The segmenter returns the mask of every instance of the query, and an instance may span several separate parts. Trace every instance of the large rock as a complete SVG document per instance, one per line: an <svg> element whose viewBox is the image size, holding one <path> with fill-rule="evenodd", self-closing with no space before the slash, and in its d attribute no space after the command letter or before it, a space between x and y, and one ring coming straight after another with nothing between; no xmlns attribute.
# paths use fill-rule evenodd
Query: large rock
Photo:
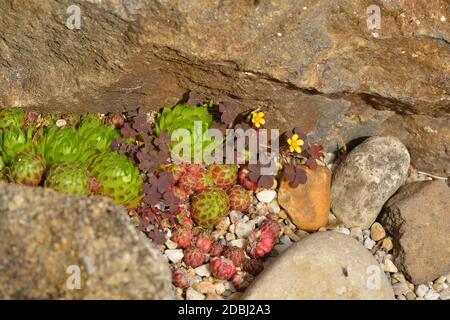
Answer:
<svg viewBox="0 0 450 320"><path fill-rule="evenodd" d="M373 137L366 140L351 151L338 167L333 177L331 189L331 207L334 214L348 227L359 227L365 229L369 228L376 219L386 201L403 185L406 179L410 161L410 157L407 149L399 140L393 137Z"/></svg>
<svg viewBox="0 0 450 320"><path fill-rule="evenodd" d="M340 233L331 232L321 232L313 234L296 243L275 260L255 281L246 291L243 298L248 300L261 299L276 299L280 300L295 299L307 299L312 300L327 299L376 300L394 299L394 294L391 286L380 266L372 255L356 240Z"/></svg>
<svg viewBox="0 0 450 320"><path fill-rule="evenodd" d="M0 183L0 299L169 299L174 298L171 285L171 274L159 251L143 236L139 234L129 220L125 209L113 205L110 200L97 198L80 198L67 196L47 189L22 187Z"/></svg>
<svg viewBox="0 0 450 320"><path fill-rule="evenodd" d="M328 168L319 165L316 170L310 170L307 166L303 166L307 174L307 183L298 185L296 188L292 188L286 180L282 179L278 194L278 202L287 213L294 224L299 228L306 231L316 231L321 227L327 226L330 207L330 194L331 172Z"/></svg>
<svg viewBox="0 0 450 320"><path fill-rule="evenodd" d="M447 274L450 270L450 189L444 181L430 181L428 182L418 182L406 185L399 190L397 194L388 201L381 217L381 222L387 230L394 238L394 255L396 266L408 276L413 283L418 284L434 280L441 275Z"/></svg>
<svg viewBox="0 0 450 320"><path fill-rule="evenodd" d="M140 106L153 110L176 103L187 90L195 90L208 97L232 99L245 110L257 106L267 111L268 125L284 130L297 126L331 150L362 137L384 134L397 135L411 150L413 162L420 170L449 176L438 157L448 157L448 149L441 144L428 142L445 141L445 132L449 119L448 42L450 38L448 23L449 1L435 0L430 2L397 0L380 2L382 23L376 39L367 27L367 8L373 2L348 0L276 1L238 1L88 0L5 0L0 2L0 106L19 106L55 112L120 111ZM68 18L67 8L75 3L81 10L81 29L70 30L65 25ZM402 120L411 114L425 115L420 122Z"/></svg>

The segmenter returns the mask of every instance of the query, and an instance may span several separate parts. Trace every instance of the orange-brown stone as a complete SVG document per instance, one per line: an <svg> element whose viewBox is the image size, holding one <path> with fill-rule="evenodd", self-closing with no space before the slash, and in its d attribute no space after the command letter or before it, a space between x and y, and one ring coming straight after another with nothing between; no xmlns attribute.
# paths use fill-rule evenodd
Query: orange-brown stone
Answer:
<svg viewBox="0 0 450 320"><path fill-rule="evenodd" d="M327 225L330 206L330 194L331 172L328 168L320 166L316 169L312 170L305 166L303 166L307 174L307 180L306 184L301 184L295 188L291 187L288 182L283 179L281 183L278 195L278 201L280 205L288 214L293 223L299 228L306 231L315 231Z"/></svg>

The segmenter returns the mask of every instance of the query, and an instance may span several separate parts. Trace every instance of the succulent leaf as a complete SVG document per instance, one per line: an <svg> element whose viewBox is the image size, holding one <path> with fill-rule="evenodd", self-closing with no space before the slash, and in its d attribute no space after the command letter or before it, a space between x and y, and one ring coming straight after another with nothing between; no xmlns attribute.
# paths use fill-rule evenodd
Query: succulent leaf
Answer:
<svg viewBox="0 0 450 320"><path fill-rule="evenodd" d="M111 152L105 152L96 156L89 167L90 172L97 180L100 185L99 189L97 192L98 194L110 197L117 204L122 205L128 208L133 208L139 203L142 198L142 192L141 192L143 181L138 169L126 156Z"/></svg>
<svg viewBox="0 0 450 320"><path fill-rule="evenodd" d="M88 195L90 191L90 183L89 176L85 168L76 163L63 163L52 166L49 170L45 181L45 187L50 188L56 191L62 192L74 195Z"/></svg>

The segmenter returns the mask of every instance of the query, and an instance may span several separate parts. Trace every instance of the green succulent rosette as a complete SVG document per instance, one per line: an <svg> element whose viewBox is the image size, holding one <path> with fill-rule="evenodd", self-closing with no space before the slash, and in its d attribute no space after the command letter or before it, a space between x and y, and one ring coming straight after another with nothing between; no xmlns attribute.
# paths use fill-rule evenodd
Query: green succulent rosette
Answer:
<svg viewBox="0 0 450 320"><path fill-rule="evenodd" d="M48 170L44 184L46 188L50 188L56 191L65 193L73 195L88 195L90 192L90 179L86 168L76 163L62 163L54 165Z"/></svg>
<svg viewBox="0 0 450 320"><path fill-rule="evenodd" d="M15 126L11 126L4 130L0 137L0 151L2 159L5 165L9 165L15 158L19 153L26 152L33 152L35 149L35 144L33 139L34 135L34 129L31 127L24 129Z"/></svg>
<svg viewBox="0 0 450 320"><path fill-rule="evenodd" d="M38 147L38 152L43 155L46 161L49 165L58 164L65 162L68 163L77 162L83 153L85 145L79 135L76 129L68 127L59 128L55 126L48 127L40 141Z"/></svg>
<svg viewBox="0 0 450 320"><path fill-rule="evenodd" d="M11 127L16 127L20 128L24 126L25 120L25 112L22 110L18 108L6 108L0 110L0 129L5 129Z"/></svg>
<svg viewBox="0 0 450 320"><path fill-rule="evenodd" d="M193 157L195 151L203 151L203 149L211 143L209 137L205 139L205 132L211 127L212 121L212 116L208 111L208 106L191 106L179 104L172 108L164 108L162 112L157 117L155 132L158 136L162 132L166 132L170 138L176 129L186 129L190 134L190 139L185 134L181 134L176 141L172 141L169 147L173 150L179 149L183 147L189 147L191 151L191 156ZM175 156L182 157L187 160L185 155L176 154ZM199 149L198 142L202 141ZM186 146L189 142L190 146Z"/></svg>
<svg viewBox="0 0 450 320"><path fill-rule="evenodd" d="M118 137L121 135L113 127L102 125L100 121L97 116L98 121L91 117L84 118L80 126L78 131L82 140L88 147L88 149L94 149L100 152L111 151L111 144L113 139Z"/></svg>
<svg viewBox="0 0 450 320"><path fill-rule="evenodd" d="M46 169L46 165L44 160L42 156L34 154L29 152L25 152L17 155L10 167L9 174L11 182L23 185L32 186L38 186L40 183Z"/></svg>
<svg viewBox="0 0 450 320"><path fill-rule="evenodd" d="M143 180L138 169L126 156L111 152L106 152L96 156L90 165L89 170L92 176L95 177L100 186L96 193L102 195L110 197L116 204L121 205L127 208L133 208L139 203L142 198L142 188Z"/></svg>

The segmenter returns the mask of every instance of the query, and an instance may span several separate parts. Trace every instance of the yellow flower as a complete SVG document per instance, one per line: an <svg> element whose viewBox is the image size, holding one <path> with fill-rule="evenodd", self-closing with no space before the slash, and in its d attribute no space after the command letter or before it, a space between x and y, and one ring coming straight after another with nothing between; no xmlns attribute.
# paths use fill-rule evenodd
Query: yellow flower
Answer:
<svg viewBox="0 0 450 320"><path fill-rule="evenodd" d="M292 137L287 140L287 141L289 145L290 152L294 152L294 151L300 154L301 152L301 148L299 147L304 145L304 141L301 139L298 138L300 137L296 134L295 133Z"/></svg>
<svg viewBox="0 0 450 320"><path fill-rule="evenodd" d="M252 123L258 128L262 125L264 125L266 121L263 119L264 115L264 113L262 112L253 112L252 115Z"/></svg>

